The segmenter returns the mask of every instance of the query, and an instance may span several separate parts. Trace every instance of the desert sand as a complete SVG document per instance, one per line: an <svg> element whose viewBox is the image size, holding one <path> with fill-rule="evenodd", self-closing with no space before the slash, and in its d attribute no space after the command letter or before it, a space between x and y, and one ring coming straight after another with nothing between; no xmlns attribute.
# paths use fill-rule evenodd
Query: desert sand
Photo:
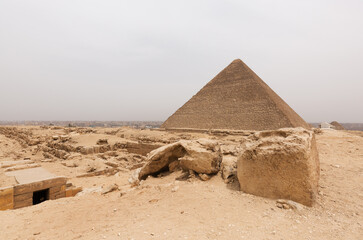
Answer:
<svg viewBox="0 0 363 240"><path fill-rule="evenodd" d="M53 174L66 177L75 186L84 188L76 196L47 201L33 206L11 210L0 211L0 239L172 239L363 239L363 133L358 131L323 130L316 134L316 138L321 168L318 194L315 204L310 208L299 204L297 209L286 209L278 207L276 199L268 199L247 194L239 190L238 181L224 182L220 172L204 182L198 176L182 178L183 172L164 173L154 177L150 176L137 186L132 186L128 181L134 170L145 163L146 153L154 148L183 139L209 138L219 142L225 147L224 153L235 150L245 136L241 135L180 132L169 132L158 130L139 130L126 127L118 128L22 127L2 127L0 133L0 162L29 160L39 165ZM0 188L16 184L15 180L5 174L5 168L0 168Z"/></svg>

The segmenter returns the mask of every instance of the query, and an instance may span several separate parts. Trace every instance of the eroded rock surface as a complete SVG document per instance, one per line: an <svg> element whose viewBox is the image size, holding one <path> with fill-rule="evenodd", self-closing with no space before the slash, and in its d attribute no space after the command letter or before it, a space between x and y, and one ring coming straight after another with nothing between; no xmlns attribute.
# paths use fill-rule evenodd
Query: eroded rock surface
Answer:
<svg viewBox="0 0 363 240"><path fill-rule="evenodd" d="M221 166L222 178L227 182L232 178L236 176L237 176L237 157L229 155L225 156L223 156L223 158Z"/></svg>
<svg viewBox="0 0 363 240"><path fill-rule="evenodd" d="M148 156L146 165L140 170L139 179L145 179L149 175L154 175L160 172L168 170L173 170L177 166L185 170L192 170L198 173L205 174L214 174L219 171L222 158L222 154L218 143L215 141L204 139L197 140L183 140L159 148L151 152Z"/></svg>
<svg viewBox="0 0 363 240"><path fill-rule="evenodd" d="M265 197L279 199L277 198L289 199L311 207L314 202L317 192L320 168L318 155L314 133L302 128L288 128L278 130L257 132L251 137L251 141L246 144L246 150L238 157L237 166L237 173L240 186L242 191L252 194Z"/></svg>

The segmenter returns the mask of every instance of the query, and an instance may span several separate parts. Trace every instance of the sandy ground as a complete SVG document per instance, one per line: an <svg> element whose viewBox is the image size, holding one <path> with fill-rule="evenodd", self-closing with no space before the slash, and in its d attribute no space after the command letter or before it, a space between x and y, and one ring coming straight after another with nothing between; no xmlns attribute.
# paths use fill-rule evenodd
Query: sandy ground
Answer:
<svg viewBox="0 0 363 240"><path fill-rule="evenodd" d="M37 205L14 210L0 211L0 239L138 239L345 239L363 239L363 134L356 132L325 130L316 136L321 164L321 177L317 202L312 208L304 207L298 210L288 210L277 208L275 200L258 197L240 192L235 184L225 184L219 174L204 182L198 179L179 181L174 180L183 173L178 171L160 178L150 177L139 186L132 188L127 181L132 171L125 169L112 176L97 176L85 178L75 178L83 171L61 165L62 161L42 162L43 156L35 152L34 146L22 147L16 140L0 135L0 162L29 156L52 173L67 176L75 186L82 186L85 191L74 197L48 201ZM142 135L140 131L127 129L120 133L113 133L112 138L118 137L136 140ZM177 138L181 136L151 131L148 137L156 141L163 139ZM100 192L102 188L114 183L121 189L103 196ZM33 132L40 136L55 134L51 131L33 128ZM85 161L96 158L92 155L75 156L73 161ZM11 183L0 170L2 186ZM184 138L200 137L200 134L183 134ZM224 138L235 142L238 137L228 136ZM97 134L105 134L106 130L99 130ZM64 134L61 130L58 134Z"/></svg>

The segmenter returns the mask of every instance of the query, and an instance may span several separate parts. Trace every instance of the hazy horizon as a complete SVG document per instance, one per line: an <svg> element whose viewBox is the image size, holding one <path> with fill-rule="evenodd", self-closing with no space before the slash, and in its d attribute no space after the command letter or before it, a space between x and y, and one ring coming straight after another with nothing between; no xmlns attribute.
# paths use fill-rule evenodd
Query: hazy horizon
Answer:
<svg viewBox="0 0 363 240"><path fill-rule="evenodd" d="M329 122L356 123L363 122L363 74L360 66L363 55L363 2L358 0L338 1L267 1L239 1L235 0L215 1L68 1L35 1L13 0L0 2L0 121L164 121L195 94L218 73L235 59L240 58L307 122Z"/></svg>

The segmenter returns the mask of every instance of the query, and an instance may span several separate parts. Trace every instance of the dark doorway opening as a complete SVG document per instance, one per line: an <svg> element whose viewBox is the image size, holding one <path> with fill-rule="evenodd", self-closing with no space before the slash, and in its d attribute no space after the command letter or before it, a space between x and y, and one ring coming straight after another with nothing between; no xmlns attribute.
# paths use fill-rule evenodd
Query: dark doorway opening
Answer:
<svg viewBox="0 0 363 240"><path fill-rule="evenodd" d="M33 192L33 205L34 205L38 204L47 200L49 200L49 189L46 189L42 190Z"/></svg>

